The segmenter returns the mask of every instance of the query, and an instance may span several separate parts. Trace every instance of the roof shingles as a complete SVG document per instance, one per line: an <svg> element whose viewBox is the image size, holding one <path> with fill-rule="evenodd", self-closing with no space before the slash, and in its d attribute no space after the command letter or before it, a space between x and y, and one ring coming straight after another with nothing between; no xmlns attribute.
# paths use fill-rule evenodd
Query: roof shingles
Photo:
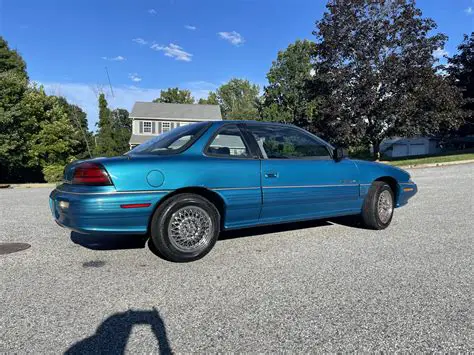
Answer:
<svg viewBox="0 0 474 355"><path fill-rule="evenodd" d="M141 102L136 102L133 107L130 117L133 118L145 118L166 119L172 121L185 121L189 120L194 121L218 121L222 120L220 109L218 105L181 104L158 103Z"/></svg>

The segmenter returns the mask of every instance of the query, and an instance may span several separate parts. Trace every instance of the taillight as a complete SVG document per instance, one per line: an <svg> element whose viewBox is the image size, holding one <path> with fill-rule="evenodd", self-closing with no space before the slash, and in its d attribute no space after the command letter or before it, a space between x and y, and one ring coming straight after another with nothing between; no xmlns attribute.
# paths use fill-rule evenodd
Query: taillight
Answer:
<svg viewBox="0 0 474 355"><path fill-rule="evenodd" d="M75 166L72 182L72 184L90 185L98 186L113 185L107 172L103 166L97 163L86 162L79 164L76 168Z"/></svg>

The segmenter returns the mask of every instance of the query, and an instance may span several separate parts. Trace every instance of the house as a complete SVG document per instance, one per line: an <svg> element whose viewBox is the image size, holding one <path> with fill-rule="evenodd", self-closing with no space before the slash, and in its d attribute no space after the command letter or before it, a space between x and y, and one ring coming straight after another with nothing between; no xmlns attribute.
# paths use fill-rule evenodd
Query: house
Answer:
<svg viewBox="0 0 474 355"><path fill-rule="evenodd" d="M130 144L130 149L160 134L181 126L203 121L218 121L222 119L219 105L178 104L143 102L136 102L130 114L132 120L132 133L129 144Z"/></svg>
<svg viewBox="0 0 474 355"><path fill-rule="evenodd" d="M427 155L439 153L441 149L439 145L440 139L435 137L421 137L407 138L396 137L392 138L383 140L380 146L380 151L383 155L394 158L399 157L423 155Z"/></svg>

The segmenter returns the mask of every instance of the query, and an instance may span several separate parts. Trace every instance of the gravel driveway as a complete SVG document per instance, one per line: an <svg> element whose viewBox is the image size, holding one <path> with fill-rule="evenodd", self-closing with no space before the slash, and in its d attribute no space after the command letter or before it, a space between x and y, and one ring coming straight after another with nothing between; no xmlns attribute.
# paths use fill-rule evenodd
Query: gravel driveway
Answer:
<svg viewBox="0 0 474 355"><path fill-rule="evenodd" d="M137 237L94 237L77 235L55 225L48 209L49 188L0 190L0 242L29 242L32 248L19 252L0 256L0 353L22 353L147 352L214 352L221 351L273 352L281 350L292 352L324 351L473 351L472 306L472 281L474 221L474 164L411 170L420 190L407 206L397 210L391 226L385 231L370 231L359 228L351 218L246 230L224 235L212 252L200 261L186 264L170 263L156 257L146 244Z"/></svg>

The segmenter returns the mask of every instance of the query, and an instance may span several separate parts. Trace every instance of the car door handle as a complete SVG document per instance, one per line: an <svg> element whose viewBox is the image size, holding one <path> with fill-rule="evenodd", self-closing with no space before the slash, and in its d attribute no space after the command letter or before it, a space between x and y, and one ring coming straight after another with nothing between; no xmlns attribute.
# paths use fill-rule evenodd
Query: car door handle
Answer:
<svg viewBox="0 0 474 355"><path fill-rule="evenodd" d="M264 174L265 178L276 178L278 177L278 173L269 172Z"/></svg>

